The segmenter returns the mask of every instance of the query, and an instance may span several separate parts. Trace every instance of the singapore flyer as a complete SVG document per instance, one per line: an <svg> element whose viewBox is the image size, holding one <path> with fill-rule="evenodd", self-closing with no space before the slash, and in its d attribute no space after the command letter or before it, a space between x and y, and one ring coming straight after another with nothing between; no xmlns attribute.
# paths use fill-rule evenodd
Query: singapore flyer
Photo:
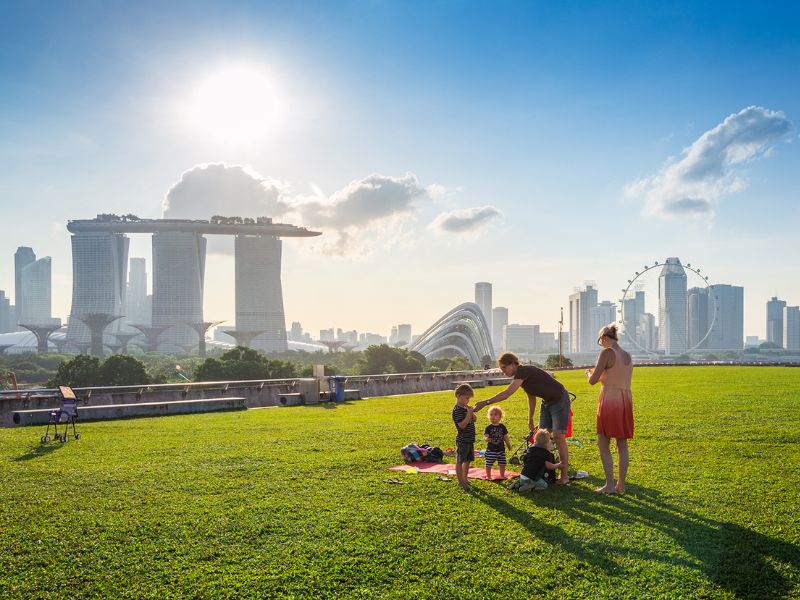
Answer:
<svg viewBox="0 0 800 600"><path fill-rule="evenodd" d="M619 321L623 341L645 355L678 356L705 349L718 315L718 302L708 275L703 274L701 268L690 263L683 264L676 256L644 265L640 271L635 271L623 289L618 307ZM652 288L657 275L657 295L645 293L648 288Z"/></svg>

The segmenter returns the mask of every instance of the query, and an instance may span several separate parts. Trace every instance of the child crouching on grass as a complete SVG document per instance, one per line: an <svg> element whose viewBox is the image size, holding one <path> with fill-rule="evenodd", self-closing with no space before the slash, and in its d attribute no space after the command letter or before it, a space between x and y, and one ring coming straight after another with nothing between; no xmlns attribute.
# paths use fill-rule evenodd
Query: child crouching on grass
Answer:
<svg viewBox="0 0 800 600"><path fill-rule="evenodd" d="M494 462L497 462L499 470L499 479L504 480L505 478L506 454L504 446L511 450L511 444L507 428L502 422L504 414L502 409L498 406L492 406L488 411L488 416L490 423L484 430L484 439L487 443L487 447L484 455L485 461L486 478L490 481L493 479L491 473Z"/></svg>
<svg viewBox="0 0 800 600"><path fill-rule="evenodd" d="M474 396L474 392L470 385L462 384L455 389L456 403L452 411L452 417L457 429L456 442L456 472L459 484L464 489L469 488L468 475L470 464L474 458L475 424L476 416L473 412L474 408L468 404Z"/></svg>
<svg viewBox="0 0 800 600"><path fill-rule="evenodd" d="M562 462L556 463L554 455L551 451L552 444L550 432L540 428L534 435L534 445L528 448L523 455L523 468L519 479L512 488L521 492L533 489L537 491L547 489L549 481L555 481L555 469L562 469Z"/></svg>

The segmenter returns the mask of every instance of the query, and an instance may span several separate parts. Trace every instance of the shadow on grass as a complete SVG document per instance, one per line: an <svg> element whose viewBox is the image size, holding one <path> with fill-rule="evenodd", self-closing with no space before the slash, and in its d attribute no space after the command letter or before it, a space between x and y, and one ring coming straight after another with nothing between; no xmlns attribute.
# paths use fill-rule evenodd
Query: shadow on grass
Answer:
<svg viewBox="0 0 800 600"><path fill-rule="evenodd" d="M796 590L798 572L800 568L800 548L790 542L767 536L737 524L706 517L664 499L658 491L631 485L625 495L608 497L582 491L567 499L563 494L537 494L530 499L538 505L558 510L589 527L608 521L623 525L638 523L671 540L690 556L677 557L667 543L661 552L651 544L646 548L629 545L618 547L609 542L577 540L558 526L547 524L509 503L500 496L480 490L473 491L474 497L525 527L536 537L560 547L577 558L595 566L611 576L625 575L624 558L634 556L641 560L698 570L710 581L738 597L774 598L787 596Z"/></svg>
<svg viewBox="0 0 800 600"><path fill-rule="evenodd" d="M46 456L59 449L64 445L60 442L56 441L45 444L38 444L32 447L25 453L15 458L14 461L19 462L26 461Z"/></svg>

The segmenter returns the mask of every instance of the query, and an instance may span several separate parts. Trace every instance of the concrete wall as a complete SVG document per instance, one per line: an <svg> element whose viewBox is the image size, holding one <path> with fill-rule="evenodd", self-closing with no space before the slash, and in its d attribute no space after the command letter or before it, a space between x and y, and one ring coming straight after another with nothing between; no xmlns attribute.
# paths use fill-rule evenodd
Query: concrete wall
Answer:
<svg viewBox="0 0 800 600"><path fill-rule="evenodd" d="M78 407L149 402L165 402L186 400L231 397L246 397L248 408L281 406L280 397L286 394L301 393L304 403L310 404L320 400L320 392L328 392L327 380L304 379L182 384L74 389L81 402ZM497 371L478 371L470 372L377 375L346 377L345 388L359 390L361 398L435 391L452 390L461 382L468 382L478 387L508 383ZM53 409L60 407L60 396L53 390L27 390L18 392L0 392L0 427L14 427L12 412L22 410Z"/></svg>

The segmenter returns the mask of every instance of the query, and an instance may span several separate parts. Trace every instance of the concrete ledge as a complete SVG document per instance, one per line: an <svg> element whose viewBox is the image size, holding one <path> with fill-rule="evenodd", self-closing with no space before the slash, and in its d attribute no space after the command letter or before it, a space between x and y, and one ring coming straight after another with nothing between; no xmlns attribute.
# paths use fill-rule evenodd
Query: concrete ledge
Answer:
<svg viewBox="0 0 800 600"><path fill-rule="evenodd" d="M361 399L361 389L344 389L344 400L357 400Z"/></svg>
<svg viewBox="0 0 800 600"><path fill-rule="evenodd" d="M110 420L137 417L147 417L238 410L246 410L248 401L243 397L199 399L162 402L150 402L127 404L119 404L78 407L78 422L89 421ZM13 421L15 425L40 425L47 424L49 420L49 413L55 409L16 410L13 414Z"/></svg>
<svg viewBox="0 0 800 600"><path fill-rule="evenodd" d="M287 393L280 395L278 400L280 406L295 406L299 405L304 404L305 400L303 394L299 393Z"/></svg>

